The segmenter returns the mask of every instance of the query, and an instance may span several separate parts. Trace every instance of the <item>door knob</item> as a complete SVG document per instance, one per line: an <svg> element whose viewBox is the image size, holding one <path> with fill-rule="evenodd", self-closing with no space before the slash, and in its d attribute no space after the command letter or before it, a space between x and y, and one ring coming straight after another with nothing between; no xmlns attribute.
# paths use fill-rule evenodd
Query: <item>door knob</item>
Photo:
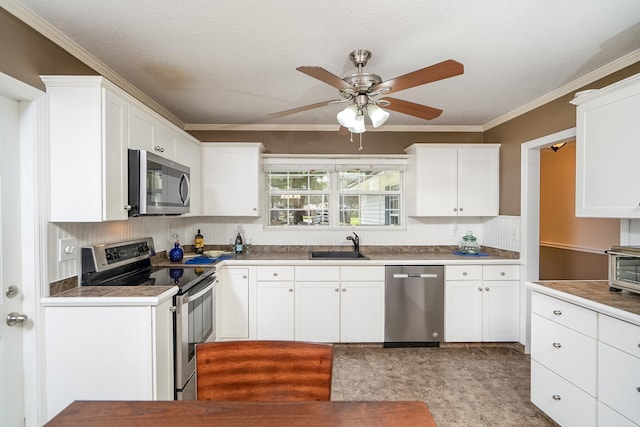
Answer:
<svg viewBox="0 0 640 427"><path fill-rule="evenodd" d="M28 320L28 316L24 314L22 314L15 312L11 312L7 317L6 323L10 326L14 326L17 324L21 324Z"/></svg>

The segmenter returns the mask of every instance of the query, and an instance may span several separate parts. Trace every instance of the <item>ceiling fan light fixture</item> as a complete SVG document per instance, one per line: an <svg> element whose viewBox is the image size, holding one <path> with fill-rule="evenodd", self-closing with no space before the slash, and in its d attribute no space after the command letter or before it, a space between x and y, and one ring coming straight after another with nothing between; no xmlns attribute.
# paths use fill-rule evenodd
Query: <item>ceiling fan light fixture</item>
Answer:
<svg viewBox="0 0 640 427"><path fill-rule="evenodd" d="M364 115L361 114L356 116L352 124L348 129L351 133L364 133L365 131L365 126Z"/></svg>
<svg viewBox="0 0 640 427"><path fill-rule="evenodd" d="M386 111L374 104L369 104L367 107L367 111L370 118L372 122L374 128L377 128L385 123L388 119L390 115L389 112Z"/></svg>
<svg viewBox="0 0 640 427"><path fill-rule="evenodd" d="M347 107L343 110L337 113L337 119L340 124L344 127L349 128L353 126L355 122L358 111L357 105L353 104Z"/></svg>

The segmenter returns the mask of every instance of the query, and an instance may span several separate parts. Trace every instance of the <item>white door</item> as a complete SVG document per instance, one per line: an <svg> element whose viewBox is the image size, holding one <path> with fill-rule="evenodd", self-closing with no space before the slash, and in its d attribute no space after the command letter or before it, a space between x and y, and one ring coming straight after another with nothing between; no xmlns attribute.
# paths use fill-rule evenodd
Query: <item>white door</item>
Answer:
<svg viewBox="0 0 640 427"><path fill-rule="evenodd" d="M7 317L12 313L22 313L21 252L21 233L20 196L19 127L20 111L18 102L0 95L0 271L0 426L18 426L24 424L22 326L20 320L13 326L7 325Z"/></svg>

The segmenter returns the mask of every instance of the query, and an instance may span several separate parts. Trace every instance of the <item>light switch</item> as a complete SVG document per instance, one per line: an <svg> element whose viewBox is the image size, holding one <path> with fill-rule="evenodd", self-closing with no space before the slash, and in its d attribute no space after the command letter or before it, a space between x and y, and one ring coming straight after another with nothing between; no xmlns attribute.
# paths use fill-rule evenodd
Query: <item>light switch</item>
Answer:
<svg viewBox="0 0 640 427"><path fill-rule="evenodd" d="M64 239L59 239L58 252L58 261L61 262L76 259L78 256L78 252L79 252L77 239L73 238L66 238Z"/></svg>

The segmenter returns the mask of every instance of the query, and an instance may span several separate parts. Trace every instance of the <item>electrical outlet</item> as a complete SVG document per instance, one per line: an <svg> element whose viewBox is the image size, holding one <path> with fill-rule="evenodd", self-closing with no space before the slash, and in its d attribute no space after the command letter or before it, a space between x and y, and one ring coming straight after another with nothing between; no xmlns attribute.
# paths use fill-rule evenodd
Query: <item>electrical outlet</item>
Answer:
<svg viewBox="0 0 640 427"><path fill-rule="evenodd" d="M78 255L78 251L79 252L77 239L73 238L66 238L64 239L59 239L58 252L58 261L61 262L77 259Z"/></svg>

